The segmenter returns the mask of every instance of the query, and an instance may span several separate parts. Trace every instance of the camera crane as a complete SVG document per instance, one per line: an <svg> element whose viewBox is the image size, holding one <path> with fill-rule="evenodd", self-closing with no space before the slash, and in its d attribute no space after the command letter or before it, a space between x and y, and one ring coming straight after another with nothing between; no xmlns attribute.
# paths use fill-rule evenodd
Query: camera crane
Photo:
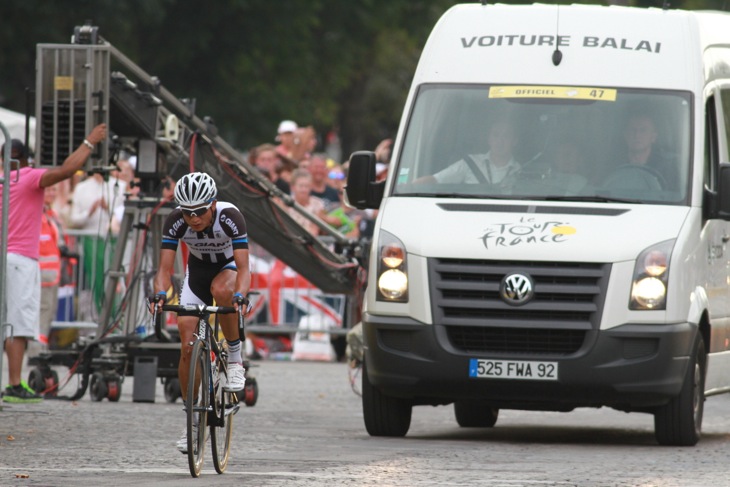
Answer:
<svg viewBox="0 0 730 487"><path fill-rule="evenodd" d="M135 174L140 180L140 195L125 201L124 214L111 264L106 276L96 341L110 346L113 352L95 358L83 357L92 364L123 364L121 373L129 373L129 355L157 355L161 364L158 373L161 377L176 377L179 344L167 343L164 331L156 340L137 343L124 339L135 335L144 279L132 278L157 269L162 223L174 206L161 198L162 189L170 177L174 180L191 171L204 171L216 180L219 198L236 204L244 213L250 238L326 293L354 295L359 291L361 268L357 260L364 254L360 242L348 239L283 193L220 136L211 117L200 118L195 112L195 100L177 98L164 87L158 78L146 72L100 36L96 26L84 25L75 28L71 44L38 44L37 50L36 109L36 163L42 167L57 166L83 141L83 136L99 123L107 123L110 138L99 145L87 164L86 171L108 173L115 168L115 155L121 148L138 156ZM327 237L326 242L312 235L288 214L286 207L293 208L318 226ZM60 356L41 359L41 375L46 378L49 364L68 365L79 357ZM136 256L125 269L125 253L132 244ZM121 336L105 338L112 329L125 330ZM123 287L127 301L119 305L118 289ZM179 261L175 272L183 272ZM354 302L349 305L351 318Z"/></svg>

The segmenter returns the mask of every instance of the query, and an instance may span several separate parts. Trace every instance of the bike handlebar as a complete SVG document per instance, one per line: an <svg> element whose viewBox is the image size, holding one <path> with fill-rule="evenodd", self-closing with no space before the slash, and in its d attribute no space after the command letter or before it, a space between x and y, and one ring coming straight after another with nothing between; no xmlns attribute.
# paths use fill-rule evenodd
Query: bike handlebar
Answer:
<svg viewBox="0 0 730 487"><path fill-rule="evenodd" d="M232 314L237 312L236 307L224 306L191 305L168 305L166 304L161 307L163 311L194 313L200 316L202 316L207 313L228 314Z"/></svg>
<svg viewBox="0 0 730 487"><path fill-rule="evenodd" d="M237 312L236 307L228 306L189 305L172 305L164 304L160 307L162 311L169 311L177 313L184 313L189 316L196 316L203 319L207 313L226 314L238 313L239 335L241 338L245 337L244 328L244 315L246 308L240 305ZM155 305L153 313L154 333L157 339L162 342L172 342L171 335L162 327L161 313L157 312L158 307Z"/></svg>

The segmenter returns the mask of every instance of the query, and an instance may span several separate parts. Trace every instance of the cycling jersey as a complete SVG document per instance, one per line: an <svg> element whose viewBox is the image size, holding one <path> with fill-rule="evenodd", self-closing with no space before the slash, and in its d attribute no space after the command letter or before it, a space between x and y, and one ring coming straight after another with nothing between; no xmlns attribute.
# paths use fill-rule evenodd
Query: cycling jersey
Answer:
<svg viewBox="0 0 730 487"><path fill-rule="evenodd" d="M234 205L218 200L210 227L201 232L196 232L185 222L180 208L174 209L163 223L162 248L176 251L180 240L188 246L189 256L180 296L180 304L187 305L213 304L213 298L210 287L214 278L225 268L237 271L232 252L238 249L248 249L247 229L244 217Z"/></svg>
<svg viewBox="0 0 730 487"><path fill-rule="evenodd" d="M173 210L167 218L163 226L162 241L162 249L176 250L181 239L188 246L190 256L206 263L220 264L232 261L234 249L248 249L247 227L242 213L232 204L218 200L211 226L200 233L190 228L184 219L180 207Z"/></svg>

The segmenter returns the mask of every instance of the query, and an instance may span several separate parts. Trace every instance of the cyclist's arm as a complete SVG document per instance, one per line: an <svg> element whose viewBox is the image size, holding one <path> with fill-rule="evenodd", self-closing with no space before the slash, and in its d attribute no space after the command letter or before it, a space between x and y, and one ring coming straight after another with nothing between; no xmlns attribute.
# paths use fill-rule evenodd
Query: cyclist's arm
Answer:
<svg viewBox="0 0 730 487"><path fill-rule="evenodd" d="M171 277L174 271L174 267L176 251L163 248L160 253L160 264L154 280L154 286L153 293L155 294L161 291L166 293L172 284Z"/></svg>
<svg viewBox="0 0 730 487"><path fill-rule="evenodd" d="M237 269L236 285L235 286L234 293L240 293L244 296L246 296L250 290L251 278L249 266L249 253L248 249L234 249L233 254Z"/></svg>

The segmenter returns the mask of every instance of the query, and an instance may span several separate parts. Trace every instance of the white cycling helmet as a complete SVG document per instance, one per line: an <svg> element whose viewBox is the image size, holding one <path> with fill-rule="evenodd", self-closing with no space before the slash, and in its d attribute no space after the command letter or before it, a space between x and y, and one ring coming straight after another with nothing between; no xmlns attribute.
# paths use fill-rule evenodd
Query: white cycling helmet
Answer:
<svg viewBox="0 0 730 487"><path fill-rule="evenodd" d="M177 183L175 187L174 194L177 203L182 207L188 209L192 209L202 207L210 204L217 195L217 190L214 180L207 174L200 172L195 172L183 176Z"/></svg>

